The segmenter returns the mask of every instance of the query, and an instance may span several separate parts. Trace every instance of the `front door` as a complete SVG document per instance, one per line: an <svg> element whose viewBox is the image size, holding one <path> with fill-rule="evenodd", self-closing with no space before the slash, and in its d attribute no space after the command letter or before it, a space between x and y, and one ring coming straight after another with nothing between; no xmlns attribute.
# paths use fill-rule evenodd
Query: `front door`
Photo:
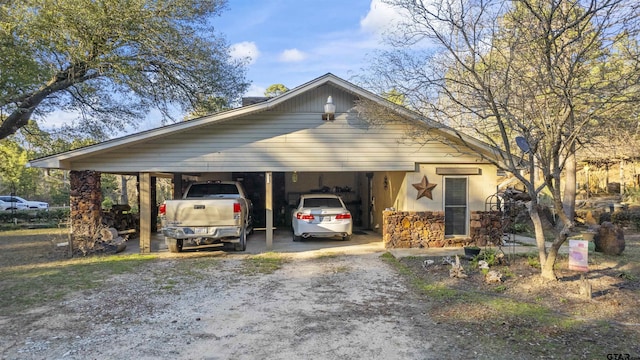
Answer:
<svg viewBox="0 0 640 360"><path fill-rule="evenodd" d="M445 219L445 235L449 235L453 236L460 235L467 235L468 231L467 232L468 217L467 219L468 210L467 181L467 177L445 177L445 195L444 199Z"/></svg>

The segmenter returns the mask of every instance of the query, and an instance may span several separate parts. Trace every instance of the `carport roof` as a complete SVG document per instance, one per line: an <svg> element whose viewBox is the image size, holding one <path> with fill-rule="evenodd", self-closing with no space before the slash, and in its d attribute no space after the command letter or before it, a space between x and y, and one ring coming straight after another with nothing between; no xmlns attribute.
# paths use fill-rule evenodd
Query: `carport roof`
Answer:
<svg viewBox="0 0 640 360"><path fill-rule="evenodd" d="M77 158L90 156L102 152L153 140L174 134L245 116L270 110L283 103L306 92L324 85L329 85L343 90L354 95L359 99L371 101L389 109L404 118L414 121L422 126L433 128L440 132L443 136L463 143L468 147L487 157L498 159L502 158L501 153L498 149L476 139L458 132L453 129L389 101L371 92L353 84L330 73L324 75L299 86L280 95L258 103L201 117L140 132L109 140L96 144L32 160L26 165L31 167L65 169L69 169L68 164Z"/></svg>

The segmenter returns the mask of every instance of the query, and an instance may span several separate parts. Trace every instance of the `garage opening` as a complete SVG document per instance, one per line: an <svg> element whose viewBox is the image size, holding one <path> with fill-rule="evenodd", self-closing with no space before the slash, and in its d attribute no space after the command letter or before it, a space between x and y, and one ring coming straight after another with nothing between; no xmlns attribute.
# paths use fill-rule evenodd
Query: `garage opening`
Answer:
<svg viewBox="0 0 640 360"><path fill-rule="evenodd" d="M347 207L352 214L354 227L369 227L368 213L362 209L368 209L368 196L367 187L369 182L365 173L359 172L273 172L273 223L275 227L287 229L291 226L291 213L297 204L301 194L309 193L332 193L341 196ZM231 174L233 180L241 182L254 206L254 223L256 228L266 228L265 207L266 188L265 183L265 172L235 172Z"/></svg>

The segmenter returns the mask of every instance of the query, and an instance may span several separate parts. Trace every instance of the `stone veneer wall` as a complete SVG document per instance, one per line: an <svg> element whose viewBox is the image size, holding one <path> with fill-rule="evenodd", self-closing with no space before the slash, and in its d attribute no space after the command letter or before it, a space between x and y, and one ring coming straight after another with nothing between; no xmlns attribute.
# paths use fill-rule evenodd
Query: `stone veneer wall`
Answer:
<svg viewBox="0 0 640 360"><path fill-rule="evenodd" d="M470 230L471 242L478 246L493 245L501 245L503 240L503 230L502 213L499 211L471 211L471 217Z"/></svg>
<svg viewBox="0 0 640 360"><path fill-rule="evenodd" d="M472 245L484 246L490 244L499 245L502 241L502 217L500 211L475 211L471 212L470 237L457 237L445 238L444 221L444 211L436 211L410 212L406 211L383 211L383 241L385 248L412 248L457 247Z"/></svg>
<svg viewBox="0 0 640 360"><path fill-rule="evenodd" d="M70 209L71 235L72 247L74 251L78 250L83 253L89 252L94 245L102 220L101 209L102 198L101 185L101 173L94 171L70 171Z"/></svg>
<svg viewBox="0 0 640 360"><path fill-rule="evenodd" d="M407 211L383 211L383 241L385 248L416 248L439 247L450 246L444 236L444 212L440 211L406 212Z"/></svg>

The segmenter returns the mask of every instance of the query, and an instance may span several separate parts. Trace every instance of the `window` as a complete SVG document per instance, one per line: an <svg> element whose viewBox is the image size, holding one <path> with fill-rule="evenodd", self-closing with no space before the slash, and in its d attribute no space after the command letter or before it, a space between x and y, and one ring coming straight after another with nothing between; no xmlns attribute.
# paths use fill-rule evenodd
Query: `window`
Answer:
<svg viewBox="0 0 640 360"><path fill-rule="evenodd" d="M205 183L203 184L193 184L189 189L187 194L189 198L197 198L213 196L222 195L236 195L239 193L236 184L212 183Z"/></svg>
<svg viewBox="0 0 640 360"><path fill-rule="evenodd" d="M313 207L328 207L339 208L343 207L339 199L335 198L304 198L304 202L302 207L308 208Z"/></svg>
<svg viewBox="0 0 640 360"><path fill-rule="evenodd" d="M445 235L466 235L468 222L467 217L467 178L455 177L447 177L445 180L445 194L444 198L445 220Z"/></svg>

